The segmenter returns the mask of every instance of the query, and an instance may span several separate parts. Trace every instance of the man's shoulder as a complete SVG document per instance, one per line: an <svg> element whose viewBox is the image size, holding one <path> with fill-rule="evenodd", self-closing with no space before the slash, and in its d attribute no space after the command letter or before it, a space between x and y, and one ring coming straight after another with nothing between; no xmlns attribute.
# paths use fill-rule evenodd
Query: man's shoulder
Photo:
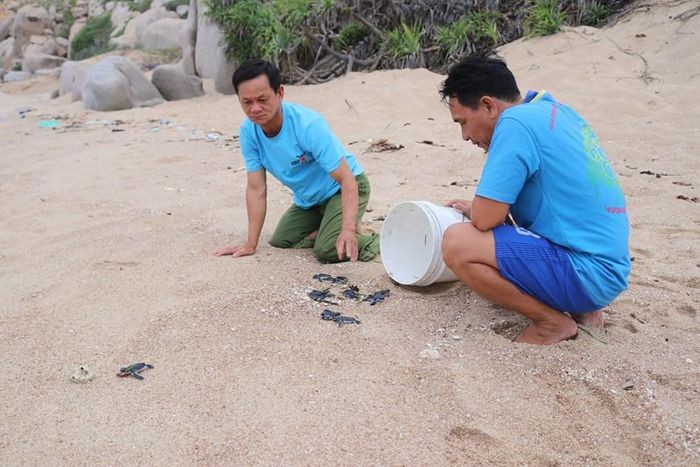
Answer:
<svg viewBox="0 0 700 467"><path fill-rule="evenodd" d="M283 105L283 111L286 118L289 118L306 123L312 122L318 119L323 119L320 113L308 107L304 106L300 104L289 102L284 102Z"/></svg>

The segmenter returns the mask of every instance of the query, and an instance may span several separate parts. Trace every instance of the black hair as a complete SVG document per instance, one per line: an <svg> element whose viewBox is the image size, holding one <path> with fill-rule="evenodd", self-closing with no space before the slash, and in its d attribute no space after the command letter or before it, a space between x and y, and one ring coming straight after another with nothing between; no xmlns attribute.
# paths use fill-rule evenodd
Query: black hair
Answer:
<svg viewBox="0 0 700 467"><path fill-rule="evenodd" d="M443 100L455 97L461 105L476 110L482 96L488 96L509 102L516 102L521 96L515 78L502 59L496 56L482 55L475 55L466 58L450 68L448 75L440 90Z"/></svg>
<svg viewBox="0 0 700 467"><path fill-rule="evenodd" d="M241 82L253 79L261 75L266 75L269 81L271 88L276 92L279 90L281 83L280 73L276 66L270 62L259 59L250 59L245 61L237 68L232 77L232 83L235 91L238 92L238 87Z"/></svg>

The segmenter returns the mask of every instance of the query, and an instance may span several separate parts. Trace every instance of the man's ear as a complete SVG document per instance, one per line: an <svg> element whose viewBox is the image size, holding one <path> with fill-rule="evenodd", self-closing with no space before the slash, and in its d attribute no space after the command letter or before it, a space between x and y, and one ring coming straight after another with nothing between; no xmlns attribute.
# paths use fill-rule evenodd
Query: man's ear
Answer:
<svg viewBox="0 0 700 467"><path fill-rule="evenodd" d="M490 117L494 119L498 117L500 113L499 109L498 104L495 99L489 96L481 96L480 102L485 108Z"/></svg>
<svg viewBox="0 0 700 467"><path fill-rule="evenodd" d="M276 92L280 99L283 99L284 95L284 86L282 85L280 85L278 90Z"/></svg>

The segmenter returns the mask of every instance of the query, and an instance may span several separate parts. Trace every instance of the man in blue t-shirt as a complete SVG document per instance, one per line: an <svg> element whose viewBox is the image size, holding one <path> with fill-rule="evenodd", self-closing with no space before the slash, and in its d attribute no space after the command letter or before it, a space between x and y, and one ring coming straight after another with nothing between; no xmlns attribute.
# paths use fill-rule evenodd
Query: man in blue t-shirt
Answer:
<svg viewBox="0 0 700 467"><path fill-rule="evenodd" d="M350 260L370 261L379 253L379 238L375 235L361 235L357 233L357 226L365 211L370 195L369 181L354 156L346 150L319 114L300 105L283 102L284 92L279 72L273 64L262 60L248 60L236 69L232 80L242 108L247 117L240 127L240 144L247 172L246 204L248 216L248 240L243 244L218 250L215 256L231 255L235 257L253 254L256 250L266 215L267 205L266 172L270 173L293 192L293 204L283 215L270 241L270 245L281 248L312 248L320 261L329 263Z"/></svg>
<svg viewBox="0 0 700 467"><path fill-rule="evenodd" d="M533 322L514 340L534 344L551 344L577 336L577 324L603 328L602 309L626 289L630 265L628 243L629 229L624 196L606 155L589 125L573 110L557 101L545 91L529 92L523 99L512 74L503 61L496 57L469 57L451 68L440 92L448 103L453 120L460 125L463 139L478 146L488 153L473 201L451 200L446 204L460 210L471 218L471 223L457 224L447 230L443 239L443 256L446 263L466 285L500 305L526 316ZM508 217L511 225L503 225Z"/></svg>

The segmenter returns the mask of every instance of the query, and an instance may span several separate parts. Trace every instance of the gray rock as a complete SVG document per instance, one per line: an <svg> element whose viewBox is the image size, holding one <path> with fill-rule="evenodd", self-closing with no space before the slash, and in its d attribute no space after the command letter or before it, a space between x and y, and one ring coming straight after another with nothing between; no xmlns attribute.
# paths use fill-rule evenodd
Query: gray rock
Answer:
<svg viewBox="0 0 700 467"><path fill-rule="evenodd" d="M71 43L77 34L85 27L87 20L88 19L82 18L75 21L70 28L68 41Z"/></svg>
<svg viewBox="0 0 700 467"><path fill-rule="evenodd" d="M0 68L0 82L2 82L4 77L7 72L7 70L1 67Z"/></svg>
<svg viewBox="0 0 700 467"><path fill-rule="evenodd" d="M89 73L96 64L89 61L65 61L60 68L59 93L62 95L67 94L71 94L71 100L74 102L82 99L82 87Z"/></svg>
<svg viewBox="0 0 700 467"><path fill-rule="evenodd" d="M113 26L112 37L116 37L123 34L125 27L129 20L138 16L139 13L130 10L128 4L124 2L117 2L111 11L111 16L110 18Z"/></svg>
<svg viewBox="0 0 700 467"><path fill-rule="evenodd" d="M217 25L209 20L206 15L206 7L200 2L197 7L197 21L195 51L194 53L196 74L201 77L215 79L218 67L223 57L222 44L223 34Z"/></svg>
<svg viewBox="0 0 700 467"><path fill-rule="evenodd" d="M225 57L219 62L215 79L215 88L216 92L227 95L235 94L235 90L233 86L232 79L233 74L237 66L235 64L228 61L227 61Z"/></svg>
<svg viewBox="0 0 700 467"><path fill-rule="evenodd" d="M24 55L36 53L51 55L59 55L59 49L57 41L53 36L32 36L30 39L30 43L24 51Z"/></svg>
<svg viewBox="0 0 700 467"><path fill-rule="evenodd" d="M15 47L14 46L14 38L10 37L1 42L0 43L0 67L7 69L11 68L14 62L15 55L14 54Z"/></svg>
<svg viewBox="0 0 700 467"><path fill-rule="evenodd" d="M193 98L204 95L203 84L201 79L195 76L185 74L181 66L176 64L169 64L167 65L160 65L154 69L151 80L154 85L165 99L169 101Z"/></svg>
<svg viewBox="0 0 700 467"><path fill-rule="evenodd" d="M9 12L3 19L0 19L0 42L4 41L8 37L10 36L13 30L14 21L15 15L13 12Z"/></svg>
<svg viewBox="0 0 700 467"><path fill-rule="evenodd" d="M189 6L187 5L178 5L175 11L181 19L182 18L187 18L189 13Z"/></svg>
<svg viewBox="0 0 700 467"><path fill-rule="evenodd" d="M156 105L163 102L163 98L155 87L132 62L122 56L112 56L100 60L89 73L82 89L82 97L86 108L102 111L118 110Z"/></svg>
<svg viewBox="0 0 700 467"><path fill-rule="evenodd" d="M419 355L419 358L424 359L438 359L440 358L440 354L438 350L436 349L430 348L426 348L421 351Z"/></svg>
<svg viewBox="0 0 700 467"><path fill-rule="evenodd" d="M26 53L22 62L22 71L26 71L32 73L40 69L59 68L67 59L51 55L40 53Z"/></svg>
<svg viewBox="0 0 700 467"><path fill-rule="evenodd" d="M177 18L163 18L148 25L143 34L141 40L141 45L147 49L173 49L182 47L179 40L180 31L187 21Z"/></svg>
<svg viewBox="0 0 700 467"><path fill-rule="evenodd" d="M105 11L104 0L88 0L88 16L92 17L102 15Z"/></svg>
<svg viewBox="0 0 700 467"><path fill-rule="evenodd" d="M71 12L74 18L82 18L88 16L88 11L89 5L87 1L83 0L78 0L75 5L75 6L71 8Z"/></svg>
<svg viewBox="0 0 700 467"><path fill-rule="evenodd" d="M58 77L60 73L60 69L58 68L53 68L49 69L42 69L36 70L33 74L36 76L53 76Z"/></svg>
<svg viewBox="0 0 700 467"><path fill-rule="evenodd" d="M160 19L167 18L178 18L176 13L167 11L164 7L149 10L134 18L128 22L121 37L113 38L110 42L118 48L134 48L141 44L141 39L144 32L150 24Z"/></svg>
<svg viewBox="0 0 700 467"><path fill-rule="evenodd" d="M197 16L197 0L190 0L189 13L185 27L182 28L180 35L183 57L183 68L186 74L191 75L196 75L195 60L195 50L197 31L197 25L198 21Z"/></svg>
<svg viewBox="0 0 700 467"><path fill-rule="evenodd" d="M33 75L31 73L24 71L8 71L3 78L3 81L6 83L26 80L30 79Z"/></svg>
<svg viewBox="0 0 700 467"><path fill-rule="evenodd" d="M23 6L17 13L14 22L12 35L15 39L14 48L15 57L21 57L24 50L29 44L31 36L35 35L42 36L46 28L50 28L51 24L49 14L47 10L41 7L29 6Z"/></svg>
<svg viewBox="0 0 700 467"><path fill-rule="evenodd" d="M66 57L68 52L69 44L68 40L64 38L60 37L59 37L55 39L56 41L57 47L57 51L55 55L63 57Z"/></svg>

